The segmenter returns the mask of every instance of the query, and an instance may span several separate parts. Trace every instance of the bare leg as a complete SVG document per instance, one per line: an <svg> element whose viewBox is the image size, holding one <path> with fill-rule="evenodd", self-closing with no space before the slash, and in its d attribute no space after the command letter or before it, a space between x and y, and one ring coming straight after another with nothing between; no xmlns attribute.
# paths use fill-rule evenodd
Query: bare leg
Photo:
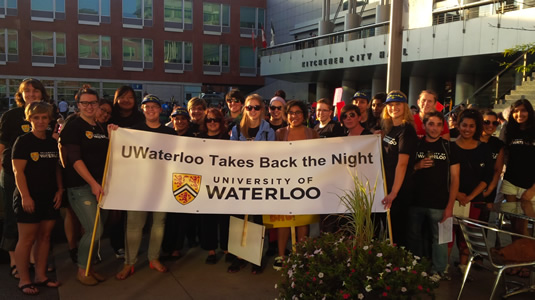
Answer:
<svg viewBox="0 0 535 300"><path fill-rule="evenodd" d="M286 227L282 228L278 228L278 240L277 238L278 244L278 255L282 257L284 257L288 240L290 236L290 229L289 227Z"/></svg>
<svg viewBox="0 0 535 300"><path fill-rule="evenodd" d="M309 225L304 225L302 226L298 226L297 229L297 241L299 242L303 241L308 237L309 233Z"/></svg>
<svg viewBox="0 0 535 300"><path fill-rule="evenodd" d="M35 252L34 251L36 261L35 268L35 282L42 282L48 279L46 275L47 265L48 256L50 248L50 236L56 220L45 220L40 222L39 230L37 236L37 241L34 248Z"/></svg>
<svg viewBox="0 0 535 300"><path fill-rule="evenodd" d="M18 223L19 238L16 247L14 254L15 254L15 260L17 263L17 268L20 277L19 282L19 287L31 283L29 268L30 253L38 232L40 224L28 223Z"/></svg>

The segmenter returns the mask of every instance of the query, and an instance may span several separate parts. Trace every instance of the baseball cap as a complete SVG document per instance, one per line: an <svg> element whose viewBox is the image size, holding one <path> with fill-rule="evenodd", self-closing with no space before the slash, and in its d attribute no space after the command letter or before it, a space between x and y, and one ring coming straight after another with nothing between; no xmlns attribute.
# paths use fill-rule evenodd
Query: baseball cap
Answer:
<svg viewBox="0 0 535 300"><path fill-rule="evenodd" d="M150 102L155 103L161 106L161 102L159 98L154 95L150 94L147 94L143 99L141 103L142 105Z"/></svg>

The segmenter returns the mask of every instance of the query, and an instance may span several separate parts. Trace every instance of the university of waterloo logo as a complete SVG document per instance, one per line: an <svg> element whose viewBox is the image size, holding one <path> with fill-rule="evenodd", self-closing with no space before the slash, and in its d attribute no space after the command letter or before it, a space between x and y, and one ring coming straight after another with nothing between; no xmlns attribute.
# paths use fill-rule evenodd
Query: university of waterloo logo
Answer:
<svg viewBox="0 0 535 300"><path fill-rule="evenodd" d="M93 137L93 132L91 131L86 131L85 134L88 139L92 139Z"/></svg>
<svg viewBox="0 0 535 300"><path fill-rule="evenodd" d="M200 175L187 174L173 173L173 194L176 200L183 205L187 205L195 199L198 194L200 187L202 176Z"/></svg>
<svg viewBox="0 0 535 300"><path fill-rule="evenodd" d="M26 133L30 131L30 129L31 129L29 124L22 124L21 127L22 131Z"/></svg>
<svg viewBox="0 0 535 300"><path fill-rule="evenodd" d="M39 157L40 156L38 152L32 152L31 154L30 152L31 159L34 161L38 161Z"/></svg>

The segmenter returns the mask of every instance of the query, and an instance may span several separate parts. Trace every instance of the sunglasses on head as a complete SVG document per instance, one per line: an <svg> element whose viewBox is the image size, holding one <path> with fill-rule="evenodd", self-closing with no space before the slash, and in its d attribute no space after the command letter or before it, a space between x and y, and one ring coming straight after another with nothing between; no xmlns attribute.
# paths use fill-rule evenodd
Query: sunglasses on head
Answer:
<svg viewBox="0 0 535 300"><path fill-rule="evenodd" d="M211 123L213 122L218 123L222 120L218 118L206 118L205 121L205 123Z"/></svg>
<svg viewBox="0 0 535 300"><path fill-rule="evenodd" d="M358 115L356 113L352 112L348 113L346 113L342 114L341 119L343 120L347 118L348 117L354 118Z"/></svg>
<svg viewBox="0 0 535 300"><path fill-rule="evenodd" d="M254 109L254 110L259 111L261 110L261 106L260 105L256 105L252 106L253 105L249 105L245 107L247 111L250 111Z"/></svg>
<svg viewBox="0 0 535 300"><path fill-rule="evenodd" d="M492 122L489 120L485 120L482 122L486 125L490 125L491 124L495 126L499 126L497 125L501 124L497 121L492 121Z"/></svg>
<svg viewBox="0 0 535 300"><path fill-rule="evenodd" d="M269 107L271 108L269 109L274 110L282 110L282 106L275 106L273 105Z"/></svg>
<svg viewBox="0 0 535 300"><path fill-rule="evenodd" d="M232 99L229 99L228 98L227 103L235 102L233 103L239 103L240 101L241 100L234 98L230 98Z"/></svg>

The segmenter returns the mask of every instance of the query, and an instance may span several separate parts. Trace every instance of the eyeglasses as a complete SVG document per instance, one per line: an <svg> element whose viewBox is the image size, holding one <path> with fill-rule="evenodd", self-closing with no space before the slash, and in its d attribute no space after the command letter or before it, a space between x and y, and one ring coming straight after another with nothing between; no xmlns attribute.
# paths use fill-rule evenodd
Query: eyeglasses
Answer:
<svg viewBox="0 0 535 300"><path fill-rule="evenodd" d="M341 119L343 120L347 118L347 117L354 118L358 115L357 114L353 112L349 112L351 113L345 113L341 115Z"/></svg>
<svg viewBox="0 0 535 300"><path fill-rule="evenodd" d="M221 119L217 118L205 118L205 123L218 123L222 120Z"/></svg>
<svg viewBox="0 0 535 300"><path fill-rule="evenodd" d="M498 126L500 123L497 121L492 121L492 122L489 120L485 120L482 122L486 125L491 125L491 124L495 126Z"/></svg>
<svg viewBox="0 0 535 300"><path fill-rule="evenodd" d="M297 111L290 111L289 110L288 115L293 116L293 115L298 116L303 114L303 111L299 110Z"/></svg>
<svg viewBox="0 0 535 300"><path fill-rule="evenodd" d="M271 111L272 110L282 110L282 106L275 106L273 105L269 107Z"/></svg>
<svg viewBox="0 0 535 300"><path fill-rule="evenodd" d="M228 98L226 102L229 103L234 102L232 103L237 103L242 102L238 99L234 98L230 98L229 100Z"/></svg>
<svg viewBox="0 0 535 300"><path fill-rule="evenodd" d="M85 107L92 106L96 106L98 105L98 101L79 101L79 103L81 106L85 108Z"/></svg>
<svg viewBox="0 0 535 300"><path fill-rule="evenodd" d="M256 105L252 106L253 105L249 105L245 107L247 111L250 111L254 109L254 110L259 111L261 110L261 106L260 105Z"/></svg>

